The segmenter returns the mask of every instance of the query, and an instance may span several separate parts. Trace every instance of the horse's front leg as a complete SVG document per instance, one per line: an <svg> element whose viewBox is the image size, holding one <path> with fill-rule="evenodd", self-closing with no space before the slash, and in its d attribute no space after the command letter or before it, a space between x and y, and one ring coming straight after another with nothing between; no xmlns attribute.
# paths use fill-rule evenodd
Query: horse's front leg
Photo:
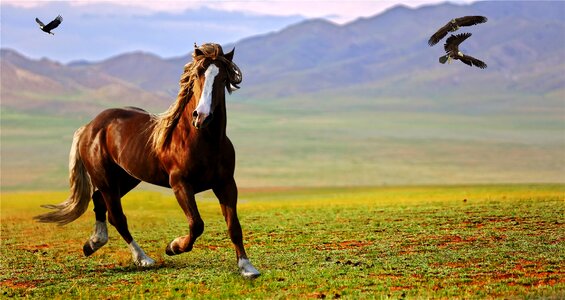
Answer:
<svg viewBox="0 0 565 300"><path fill-rule="evenodd" d="M250 278L254 278L259 276L260 272L252 265L247 256L244 248L242 231L237 214L237 204L238 190L235 182L232 178L229 182L213 189L214 193L218 197L225 220L227 224L229 236L236 250L237 260L240 273L243 277Z"/></svg>
<svg viewBox="0 0 565 300"><path fill-rule="evenodd" d="M166 254L171 256L187 252L192 250L195 240L204 232L204 223L200 216L195 199L195 193L190 185L180 178L176 178L173 174L170 181L172 187L176 198L187 218L189 225L189 235L180 237L178 237L169 243L166 248Z"/></svg>

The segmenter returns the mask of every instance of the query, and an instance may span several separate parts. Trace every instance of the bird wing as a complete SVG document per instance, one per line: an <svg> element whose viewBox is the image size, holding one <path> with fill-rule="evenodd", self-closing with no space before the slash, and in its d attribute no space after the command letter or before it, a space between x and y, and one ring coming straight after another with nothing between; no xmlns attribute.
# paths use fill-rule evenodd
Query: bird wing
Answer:
<svg viewBox="0 0 565 300"><path fill-rule="evenodd" d="M463 57L458 57L460 61L472 67L473 66L472 62L468 59L464 59Z"/></svg>
<svg viewBox="0 0 565 300"><path fill-rule="evenodd" d="M449 31L450 27L451 28L449 23L448 23L442 27L432 35L428 41L428 45L431 46L435 45L436 44L442 39L446 36Z"/></svg>
<svg viewBox="0 0 565 300"><path fill-rule="evenodd" d="M460 34L452 35L447 39L445 45L444 43L444 48L446 52L451 52L449 51L454 50L458 49L459 44L460 44L465 40L473 34L470 33L462 33Z"/></svg>
<svg viewBox="0 0 565 300"><path fill-rule="evenodd" d="M471 56L467 55L464 54L460 59L461 61L470 66L474 65L482 69L484 69L488 66L484 62Z"/></svg>
<svg viewBox="0 0 565 300"><path fill-rule="evenodd" d="M49 23L44 27L47 31L49 31L59 26L61 23L63 19L60 15L59 16Z"/></svg>
<svg viewBox="0 0 565 300"><path fill-rule="evenodd" d="M45 26L44 23L37 18L35 18L35 20L41 27Z"/></svg>
<svg viewBox="0 0 565 300"><path fill-rule="evenodd" d="M463 16L465 17L456 18L455 21L458 26L470 26L478 24L487 22L488 19L486 17L482 16Z"/></svg>

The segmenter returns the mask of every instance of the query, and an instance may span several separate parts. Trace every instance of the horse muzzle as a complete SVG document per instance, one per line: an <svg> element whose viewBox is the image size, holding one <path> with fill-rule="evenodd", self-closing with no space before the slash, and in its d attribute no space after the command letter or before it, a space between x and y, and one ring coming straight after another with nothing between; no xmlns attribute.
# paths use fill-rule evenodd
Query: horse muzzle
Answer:
<svg viewBox="0 0 565 300"><path fill-rule="evenodd" d="M195 110L193 113L192 125L197 129L202 129L209 125L213 118L213 112L208 115L204 114L200 114Z"/></svg>

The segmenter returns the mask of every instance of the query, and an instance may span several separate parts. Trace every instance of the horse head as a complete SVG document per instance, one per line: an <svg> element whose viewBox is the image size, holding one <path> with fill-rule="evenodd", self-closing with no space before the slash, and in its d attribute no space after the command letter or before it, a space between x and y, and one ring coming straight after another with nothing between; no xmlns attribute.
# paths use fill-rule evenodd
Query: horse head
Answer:
<svg viewBox="0 0 565 300"><path fill-rule="evenodd" d="M241 72L237 66L232 61L235 49L224 55L221 45L209 43L194 48L192 67L195 68L196 76L195 81L193 84L194 95L198 102L196 107L192 113L192 125L197 129L201 129L205 127L212 121L215 110L219 107L225 108L225 89L230 93L239 88L238 85L242 79Z"/></svg>

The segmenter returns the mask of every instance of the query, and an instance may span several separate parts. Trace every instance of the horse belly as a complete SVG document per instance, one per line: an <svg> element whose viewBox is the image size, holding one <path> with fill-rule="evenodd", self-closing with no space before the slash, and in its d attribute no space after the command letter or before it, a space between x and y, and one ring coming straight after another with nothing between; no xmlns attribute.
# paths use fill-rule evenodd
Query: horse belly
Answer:
<svg viewBox="0 0 565 300"><path fill-rule="evenodd" d="M135 141L131 141L119 149L118 153L112 155L116 164L119 166L131 176L142 181L158 185L167 187L169 186L168 175L161 166L160 162L154 153L146 147L144 142Z"/></svg>
<svg viewBox="0 0 565 300"><path fill-rule="evenodd" d="M160 169L155 167L159 163L147 163L152 160L148 158L142 158L132 163L119 163L118 165L131 176L142 181L161 186L166 187L170 187L167 173Z"/></svg>

